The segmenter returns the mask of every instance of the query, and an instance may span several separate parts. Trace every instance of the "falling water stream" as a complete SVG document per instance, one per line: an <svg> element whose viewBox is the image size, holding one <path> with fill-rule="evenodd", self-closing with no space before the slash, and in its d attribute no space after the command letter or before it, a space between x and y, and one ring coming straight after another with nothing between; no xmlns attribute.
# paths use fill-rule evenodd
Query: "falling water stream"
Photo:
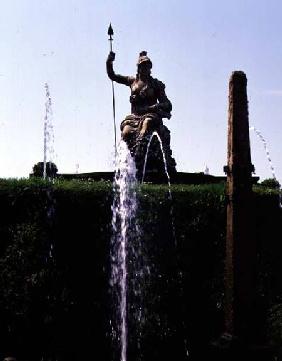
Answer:
<svg viewBox="0 0 282 361"><path fill-rule="evenodd" d="M148 142L144 162L142 178L142 183L144 182L144 178L145 178L148 156L151 144L154 137L158 139L160 147L162 153L164 169L167 179L169 199L171 203L170 210L171 225L172 229L172 234L174 242L176 249L177 258L178 258L177 247L177 241L175 225L174 211L173 204L173 200L171 188L171 183L170 176L168 170L166 158L161 138L156 130L151 135ZM182 293L183 291L183 275L181 271L178 271L178 278L179 288ZM185 335L183 335L184 337L184 348L186 357L189 358L189 352L187 344L187 339ZM185 325L184 327L184 322L182 319L182 325L183 331L184 333Z"/></svg>
<svg viewBox="0 0 282 361"><path fill-rule="evenodd" d="M272 161L270 157L270 154L267 143L261 132L256 128L253 126L252 125L249 129L255 132L256 136L262 141L266 154L267 159L269 163L269 164L273 179L277 181L278 181L276 176L274 167ZM282 207L282 199L281 188L279 191L279 205L281 209Z"/></svg>
<svg viewBox="0 0 282 361"><path fill-rule="evenodd" d="M54 135L52 117L53 119L52 105L52 101L51 99L49 87L47 83L45 83L46 98L45 105L44 127L44 159L43 178L46 179L47 172L46 169L47 163L48 161L51 167L51 162L53 161L54 151Z"/></svg>
<svg viewBox="0 0 282 361"><path fill-rule="evenodd" d="M147 163L150 146L154 136L156 136L159 142L163 158L164 168L167 178L168 182L170 197L171 195L171 189L170 191L171 185L170 178L167 167L167 164L163 147L162 141L157 131L154 131L151 135L148 142L147 147L144 163L143 170L142 179L142 183L144 182L144 178L145 176Z"/></svg>
<svg viewBox="0 0 282 361"><path fill-rule="evenodd" d="M111 279L111 287L115 290L116 302L118 310L117 321L117 337L120 342L121 352L120 361L127 361L127 277L128 273L127 266L127 250L129 238L137 238L136 236L138 231L136 223L137 200L136 199L136 186L137 184L135 163L125 142L121 141L119 145L118 153L116 159L116 164L114 184L114 198L112 208L112 224L113 234L111 242L111 260L112 264Z"/></svg>
<svg viewBox="0 0 282 361"><path fill-rule="evenodd" d="M154 131L151 135L148 142L146 152L143 169L142 180L142 184L144 181L145 176L146 172L146 169L149 151L152 141L154 136L158 139L163 158L164 170L167 178L168 188L169 198L171 202L171 211L170 209L171 217L172 227L174 242L175 240L175 246L177 242L176 237L176 235L175 226L172 201L173 201L171 189L171 183L170 176L168 172L167 163L164 150L163 147L162 141L157 131Z"/></svg>
<svg viewBox="0 0 282 361"><path fill-rule="evenodd" d="M118 148L116 160L115 175L113 186L112 223L111 254L111 275L110 284L115 306L114 314L111 323L113 340L120 351L120 361L127 361L128 345L129 336L128 331L129 324L134 324L134 340L141 355L142 353L142 334L145 323L147 310L143 303L143 289L150 276L150 268L147 261L146 256L145 246L141 236L141 228L138 223L137 213L138 209L137 192L138 184L136 176L136 169L135 162L125 142L121 141ZM167 177L169 192L169 198L171 202L171 217L173 237L177 248L175 231L171 187L170 177L168 172L166 159L161 139L158 133L154 132L151 136L147 148L143 172L143 181L146 170L146 166L150 145L154 136L158 139L163 156L164 168ZM182 287L182 273L179 271L179 286ZM186 356L188 356L186 337L184 340ZM133 297L129 299L129 294Z"/></svg>

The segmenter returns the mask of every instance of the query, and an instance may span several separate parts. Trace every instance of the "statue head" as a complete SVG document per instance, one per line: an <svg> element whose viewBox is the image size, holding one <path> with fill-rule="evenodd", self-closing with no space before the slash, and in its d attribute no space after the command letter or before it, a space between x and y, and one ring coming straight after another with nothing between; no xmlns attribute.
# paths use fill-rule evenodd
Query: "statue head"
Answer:
<svg viewBox="0 0 282 361"><path fill-rule="evenodd" d="M151 70L152 66L152 63L150 59L147 55L147 52L145 51L141 51L143 52L140 52L137 64L138 74L146 75L150 75Z"/></svg>
<svg viewBox="0 0 282 361"><path fill-rule="evenodd" d="M137 65L138 66L144 63L150 64L151 68L152 67L152 63L150 59L147 55L147 52L145 51L141 51L143 52L140 52L138 60Z"/></svg>

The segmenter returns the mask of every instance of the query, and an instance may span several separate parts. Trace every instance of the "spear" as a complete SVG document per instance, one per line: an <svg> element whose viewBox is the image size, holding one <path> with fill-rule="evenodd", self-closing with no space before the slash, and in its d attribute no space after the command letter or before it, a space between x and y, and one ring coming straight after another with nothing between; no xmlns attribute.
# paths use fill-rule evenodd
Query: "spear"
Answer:
<svg viewBox="0 0 282 361"><path fill-rule="evenodd" d="M113 39L112 37L114 34L113 29L111 23L110 24L108 30L109 39L110 43L110 49L112 52L112 43Z"/></svg>
<svg viewBox="0 0 282 361"><path fill-rule="evenodd" d="M117 154L117 149L116 132L116 122L115 105L115 96L114 87L114 83L112 80L112 97L113 113L114 131L115 150L115 157ZM112 48L113 36L114 34L113 29L111 23L110 24L108 30L109 39L110 43L110 49L111 53L113 51Z"/></svg>

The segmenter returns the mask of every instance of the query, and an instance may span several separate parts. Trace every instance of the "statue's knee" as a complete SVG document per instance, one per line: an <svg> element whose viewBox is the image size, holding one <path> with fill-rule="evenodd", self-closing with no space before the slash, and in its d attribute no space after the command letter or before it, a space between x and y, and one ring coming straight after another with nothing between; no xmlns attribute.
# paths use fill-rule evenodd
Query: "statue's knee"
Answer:
<svg viewBox="0 0 282 361"><path fill-rule="evenodd" d="M122 133L122 138L125 140L129 139L131 135L131 130L130 126L127 125L123 128Z"/></svg>
<svg viewBox="0 0 282 361"><path fill-rule="evenodd" d="M150 130L151 127L151 123L152 119L150 118L145 118L142 123L142 128L141 132L144 134L146 131Z"/></svg>
<svg viewBox="0 0 282 361"><path fill-rule="evenodd" d="M150 126L152 119L150 118L145 118L144 123L143 121L143 126L148 129Z"/></svg>

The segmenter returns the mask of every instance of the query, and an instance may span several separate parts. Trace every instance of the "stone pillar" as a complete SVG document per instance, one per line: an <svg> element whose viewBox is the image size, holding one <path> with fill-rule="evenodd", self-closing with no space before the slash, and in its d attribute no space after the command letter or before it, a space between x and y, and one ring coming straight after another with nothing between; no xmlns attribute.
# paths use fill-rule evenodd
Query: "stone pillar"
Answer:
<svg viewBox="0 0 282 361"><path fill-rule="evenodd" d="M245 74L239 70L232 73L229 84L229 108L228 131L228 150L227 165L224 169L227 175L227 186L226 190L227 202L227 223L226 246L225 293L225 333L246 342L250 332L252 307L255 289L255 245L253 228L252 175L254 168L251 162L248 113L247 86L247 79Z"/></svg>

